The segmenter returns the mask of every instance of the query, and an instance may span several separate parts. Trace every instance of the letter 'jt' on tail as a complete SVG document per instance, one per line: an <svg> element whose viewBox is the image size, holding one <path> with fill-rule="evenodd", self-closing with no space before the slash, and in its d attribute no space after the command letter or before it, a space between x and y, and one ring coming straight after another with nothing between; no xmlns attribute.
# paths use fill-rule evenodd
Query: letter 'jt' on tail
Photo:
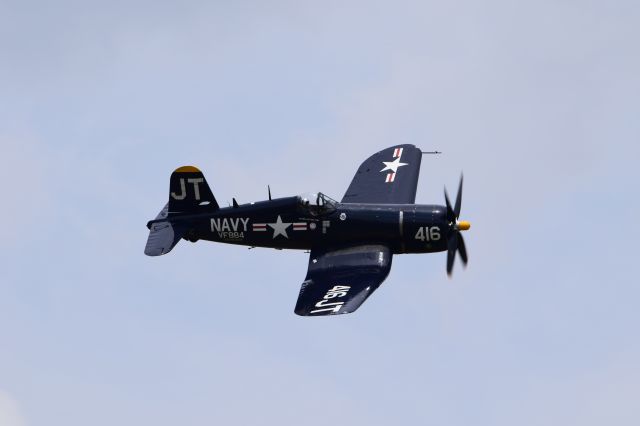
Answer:
<svg viewBox="0 0 640 426"><path fill-rule="evenodd" d="M147 224L150 232L145 249L145 254L152 256L158 256L168 253L190 230L187 222L180 219L187 215L212 211L219 209L219 206L200 170L192 166L184 166L175 170L170 177L169 201L155 219Z"/></svg>
<svg viewBox="0 0 640 426"><path fill-rule="evenodd" d="M219 206L214 197L201 171L195 167L191 166L184 166L175 170L172 174L170 180L170 189L168 209L169 215L184 213L196 213L217 210Z"/></svg>

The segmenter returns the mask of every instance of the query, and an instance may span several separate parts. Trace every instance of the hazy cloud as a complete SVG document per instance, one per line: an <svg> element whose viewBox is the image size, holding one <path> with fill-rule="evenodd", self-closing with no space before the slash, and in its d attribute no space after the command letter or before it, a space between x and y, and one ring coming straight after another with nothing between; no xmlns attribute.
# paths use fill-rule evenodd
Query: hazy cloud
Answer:
<svg viewBox="0 0 640 426"><path fill-rule="evenodd" d="M493 2L365 2L187 3L147 2L95 4L64 1L53 6L38 2L4 2L0 16L0 120L3 262L0 277L0 374L7 389L26 389L19 403L32 425L309 423L346 422L357 424L421 423L494 425L568 423L633 425L640 419L633 396L638 394L638 287L632 271L640 208L637 201L640 73L637 45L640 8L636 2ZM441 157L423 157L418 202L443 203L443 185L454 193L461 170L465 172L464 216L474 224L466 240L471 260L466 272L457 266L453 280L446 279L444 256L396 256L389 279L357 314L317 321L296 317L292 311L307 262L306 254L183 242L167 257L144 257L145 224L166 202L171 170L192 163L202 168L221 206L236 196L241 203L266 198L267 183L277 197L318 189L339 200L359 164L373 152L399 142L445 151ZM11 395L0 392L0 424L25 424Z"/></svg>
<svg viewBox="0 0 640 426"><path fill-rule="evenodd" d="M20 411L17 401L8 393L6 391L0 390L0 423L4 426L25 426L26 424L25 420Z"/></svg>

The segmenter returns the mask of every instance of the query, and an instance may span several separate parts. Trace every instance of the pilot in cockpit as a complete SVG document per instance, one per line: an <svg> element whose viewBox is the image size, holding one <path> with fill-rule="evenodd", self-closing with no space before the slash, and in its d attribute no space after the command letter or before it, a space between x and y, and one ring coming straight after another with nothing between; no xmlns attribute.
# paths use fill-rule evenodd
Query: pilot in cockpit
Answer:
<svg viewBox="0 0 640 426"><path fill-rule="evenodd" d="M337 202L324 194L320 192L316 193L306 193L299 196L300 206L304 209L312 214L317 216L329 214L335 210Z"/></svg>

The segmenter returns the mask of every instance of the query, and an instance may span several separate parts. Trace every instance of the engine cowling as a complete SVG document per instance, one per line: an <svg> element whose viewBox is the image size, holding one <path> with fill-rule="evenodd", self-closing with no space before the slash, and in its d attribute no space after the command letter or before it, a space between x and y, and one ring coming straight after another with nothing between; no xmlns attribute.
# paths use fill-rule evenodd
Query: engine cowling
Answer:
<svg viewBox="0 0 640 426"><path fill-rule="evenodd" d="M406 253L414 253L437 252L447 250L447 240L449 229L445 206L429 205L416 205L414 209L402 212L402 237L404 245L403 250Z"/></svg>

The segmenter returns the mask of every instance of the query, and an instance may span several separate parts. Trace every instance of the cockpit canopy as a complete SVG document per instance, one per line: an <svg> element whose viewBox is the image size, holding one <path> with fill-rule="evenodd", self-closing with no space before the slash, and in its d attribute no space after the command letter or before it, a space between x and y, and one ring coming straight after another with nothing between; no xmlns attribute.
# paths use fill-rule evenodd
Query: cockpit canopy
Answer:
<svg viewBox="0 0 640 426"><path fill-rule="evenodd" d="M306 211L313 215L323 215L331 213L336 209L337 201L320 192L316 193L306 193L298 196L300 206Z"/></svg>

